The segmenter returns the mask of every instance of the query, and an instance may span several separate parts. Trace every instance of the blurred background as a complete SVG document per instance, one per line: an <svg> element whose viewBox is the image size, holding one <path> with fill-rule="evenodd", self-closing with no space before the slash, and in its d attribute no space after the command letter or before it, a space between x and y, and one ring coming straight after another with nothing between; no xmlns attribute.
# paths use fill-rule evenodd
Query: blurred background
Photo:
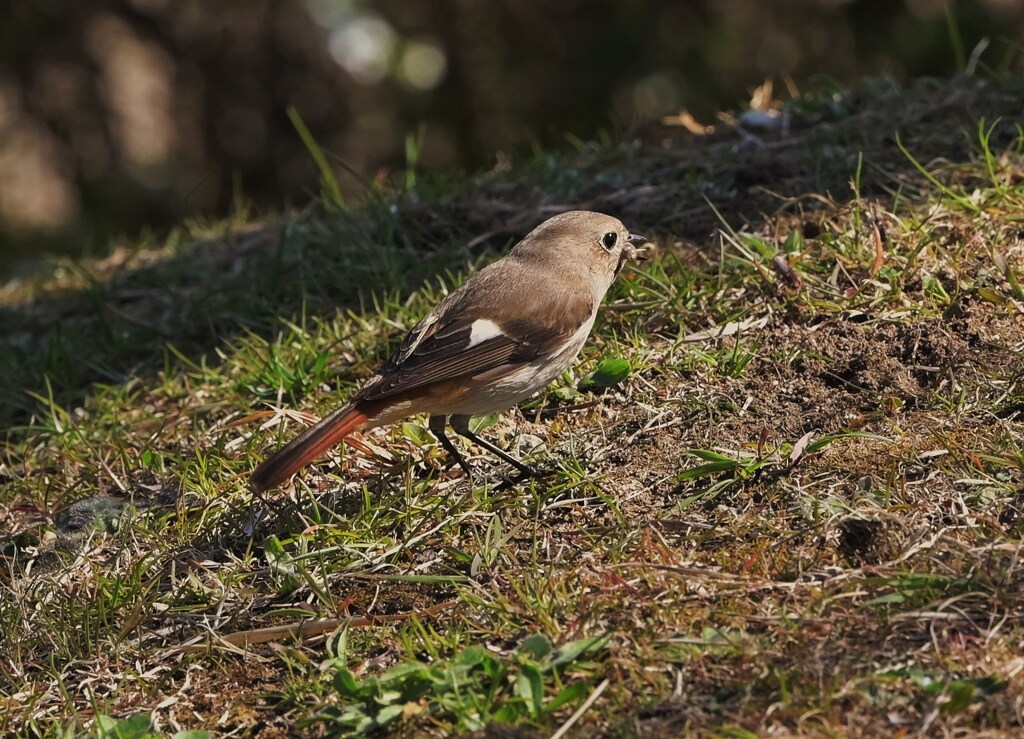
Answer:
<svg viewBox="0 0 1024 739"><path fill-rule="evenodd" d="M294 107L320 146L336 158L338 177L346 196L358 198L364 182L395 183L410 164L423 172L452 173L488 167L570 139L630 136L684 107L699 120L713 122L717 110L740 108L752 89L771 77L779 88L804 89L822 75L849 86L865 75L907 78L962 72L987 38L983 62L998 70L1019 62L1024 45L1024 0L432 0L89 0L16 0L0 5L0 272L8 273L40 254L100 254L112 238L159 234L184 217L219 218L244 205L272 211L305 204L317 190L318 174L287 112Z"/></svg>

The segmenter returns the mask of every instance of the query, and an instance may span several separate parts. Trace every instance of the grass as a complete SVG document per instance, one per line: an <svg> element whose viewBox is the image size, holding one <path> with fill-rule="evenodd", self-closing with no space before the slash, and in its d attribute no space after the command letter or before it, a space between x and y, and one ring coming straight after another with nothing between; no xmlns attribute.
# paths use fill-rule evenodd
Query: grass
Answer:
<svg viewBox="0 0 1024 739"><path fill-rule="evenodd" d="M349 209L331 200L303 214L184 227L163 244L125 245L100 262L61 262L0 292L2 411L7 432L0 465L2 544L0 731L25 735L164 736L181 732L273 736L297 732L447 736L504 724L523 736L1018 734L1024 725L1022 518L1024 317L1024 153L1018 77L992 81L923 81L905 90L870 81L859 91L790 101L790 133L758 143L729 131L698 138L661 130L658 146L624 145L550 154L460 183L430 183L421 173L407 190ZM475 487L446 462L419 418L363 437L372 454L342 448L263 501L252 498L243 480L268 451L357 387L441 294L545 216L570 205L609 211L656 240L652 255L616 285L580 364L518 413L484 420L485 434L551 471L544 479L507 485L505 468L482 456Z"/></svg>

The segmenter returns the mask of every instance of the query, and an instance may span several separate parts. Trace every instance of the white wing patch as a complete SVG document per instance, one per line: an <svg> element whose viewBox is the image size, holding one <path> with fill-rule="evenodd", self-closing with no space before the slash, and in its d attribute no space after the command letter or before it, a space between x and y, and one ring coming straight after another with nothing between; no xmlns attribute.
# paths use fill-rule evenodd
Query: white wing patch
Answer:
<svg viewBox="0 0 1024 739"><path fill-rule="evenodd" d="M492 338L505 335L499 326L492 321L487 319L477 319L471 325L470 339L466 348L472 347Z"/></svg>

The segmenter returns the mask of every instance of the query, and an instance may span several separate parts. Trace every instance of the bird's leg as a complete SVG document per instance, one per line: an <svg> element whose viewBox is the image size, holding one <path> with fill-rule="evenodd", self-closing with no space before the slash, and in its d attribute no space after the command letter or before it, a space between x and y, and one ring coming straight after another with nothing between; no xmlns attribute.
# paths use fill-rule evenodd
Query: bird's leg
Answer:
<svg viewBox="0 0 1024 739"><path fill-rule="evenodd" d="M473 479L472 469L451 441L447 436L445 430L448 420L446 416L442 415L432 415L429 419L428 426L429 430L433 433L443 447L465 472L471 483Z"/></svg>
<svg viewBox="0 0 1024 739"><path fill-rule="evenodd" d="M486 440L469 430L470 416L454 415L450 419L450 425L455 432L494 454L518 470L523 475L529 477L537 477L537 472L531 467L507 453L494 444Z"/></svg>

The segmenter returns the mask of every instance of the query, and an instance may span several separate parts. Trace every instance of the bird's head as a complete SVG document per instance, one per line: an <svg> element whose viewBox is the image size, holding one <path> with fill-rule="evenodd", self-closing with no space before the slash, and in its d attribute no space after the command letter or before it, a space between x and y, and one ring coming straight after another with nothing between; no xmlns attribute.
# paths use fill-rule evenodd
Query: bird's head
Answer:
<svg viewBox="0 0 1024 739"><path fill-rule="evenodd" d="M556 269L582 269L606 280L605 289L628 261L634 261L637 257L636 245L647 241L644 237L631 233L622 222L613 217L593 211L570 211L555 216L543 222L527 235L513 250L513 254L523 258L544 260Z"/></svg>

